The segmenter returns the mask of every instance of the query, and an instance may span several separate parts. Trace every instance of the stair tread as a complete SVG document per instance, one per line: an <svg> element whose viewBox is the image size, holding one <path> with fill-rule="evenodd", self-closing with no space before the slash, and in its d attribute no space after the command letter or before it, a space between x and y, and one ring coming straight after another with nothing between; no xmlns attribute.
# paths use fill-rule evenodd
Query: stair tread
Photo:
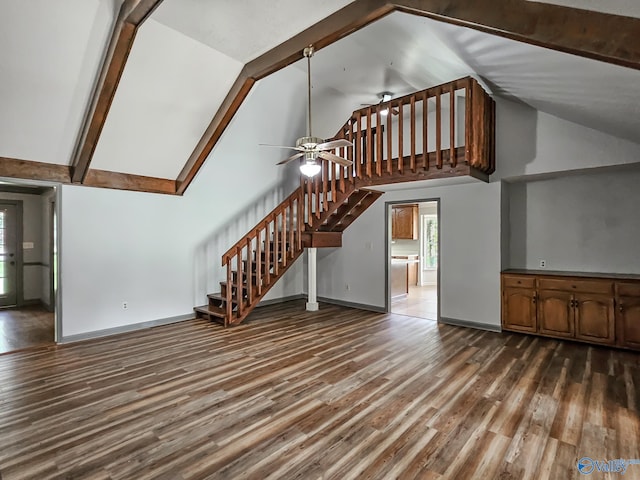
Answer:
<svg viewBox="0 0 640 480"><path fill-rule="evenodd" d="M198 312L206 314L215 316L220 318L224 318L226 317L226 313L222 308L206 305L202 305L204 306L195 307L194 310Z"/></svg>
<svg viewBox="0 0 640 480"><path fill-rule="evenodd" d="M208 298L215 300L222 301L226 301L226 299L222 294L221 292L216 292L218 293L212 293L207 295ZM236 300L233 296L232 298L232 302L236 303Z"/></svg>

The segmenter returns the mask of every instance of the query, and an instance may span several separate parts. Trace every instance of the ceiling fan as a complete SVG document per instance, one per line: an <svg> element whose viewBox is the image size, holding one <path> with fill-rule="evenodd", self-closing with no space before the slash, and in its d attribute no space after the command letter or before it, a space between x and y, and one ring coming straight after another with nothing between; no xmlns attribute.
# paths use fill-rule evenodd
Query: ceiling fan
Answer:
<svg viewBox="0 0 640 480"><path fill-rule="evenodd" d="M379 102L372 104L360 104L367 107L381 105L390 101L393 97L393 92L385 91L378 94ZM385 116L390 112L388 107L380 110L380 115ZM399 112L396 108L391 108L391 113L398 116Z"/></svg>
<svg viewBox="0 0 640 480"><path fill-rule="evenodd" d="M323 138L313 137L311 128L312 122L311 97L311 85L310 58L314 55L314 50L313 46L308 46L303 51L303 55L307 58L308 88L308 125L307 136L297 139L295 146L285 146L261 144L263 146L289 149L299 151L293 155L278 163L277 165L283 165L302 157L305 159L300 166L301 173L309 177L313 176L320 172L322 166L317 162L317 158L321 158L343 166L350 166L354 163L352 161L336 155L328 151L342 147L352 147L352 143L345 139L341 139L325 142Z"/></svg>

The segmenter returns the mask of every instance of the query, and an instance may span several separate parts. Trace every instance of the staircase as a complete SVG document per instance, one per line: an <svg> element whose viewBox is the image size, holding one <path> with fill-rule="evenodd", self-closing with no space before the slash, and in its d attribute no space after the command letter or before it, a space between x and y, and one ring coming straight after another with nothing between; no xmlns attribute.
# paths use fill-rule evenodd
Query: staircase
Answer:
<svg viewBox="0 0 640 480"><path fill-rule="evenodd" d="M341 233L383 193L378 191L351 188L336 195L334 200L327 200L327 207L318 218L301 228L300 224L304 213L303 186L301 186L271 212L247 235L227 251L222 257L222 265L227 267L227 280L220 282L221 292L208 294L208 304L194 308L197 317L202 317L221 324L227 327L241 323L270 289L284 274L303 252L305 247L318 247L341 246Z"/></svg>
<svg viewBox="0 0 640 480"><path fill-rule="evenodd" d="M227 327L240 324L307 247L340 247L343 231L383 194L368 187L377 185L467 175L486 180L495 168L495 104L491 98L473 78L464 78L374 106L355 111L335 137L350 140L354 147L336 149L335 153L353 161L353 167L344 167L319 159L322 169L320 174L310 179L302 176L300 186L222 256L222 266L226 268L226 279L220 283L220 292L209 294L207 304L194 308L197 317L217 322ZM385 109L399 114L382 115Z"/></svg>

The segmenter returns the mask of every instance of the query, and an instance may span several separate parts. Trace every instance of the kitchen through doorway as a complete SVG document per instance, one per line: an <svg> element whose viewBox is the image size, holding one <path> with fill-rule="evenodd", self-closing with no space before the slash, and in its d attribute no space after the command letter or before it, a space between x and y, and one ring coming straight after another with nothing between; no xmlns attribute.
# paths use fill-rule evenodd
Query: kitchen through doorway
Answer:
<svg viewBox="0 0 640 480"><path fill-rule="evenodd" d="M439 205L439 200L431 200L392 204L389 205L390 225L390 241L388 253L390 312L435 321L439 319Z"/></svg>

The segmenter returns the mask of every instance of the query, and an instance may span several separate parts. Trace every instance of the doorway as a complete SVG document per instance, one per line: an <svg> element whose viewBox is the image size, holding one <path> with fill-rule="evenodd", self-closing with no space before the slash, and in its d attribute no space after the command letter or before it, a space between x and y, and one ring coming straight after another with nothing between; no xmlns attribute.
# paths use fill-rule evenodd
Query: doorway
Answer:
<svg viewBox="0 0 640 480"><path fill-rule="evenodd" d="M439 226L440 222L439 207L439 199L404 202L391 202L387 204L389 224L388 246L387 250L388 290L388 310L392 313L420 318L433 321L439 321L439 244Z"/></svg>
<svg viewBox="0 0 640 480"><path fill-rule="evenodd" d="M53 185L35 184L1 180L0 185L0 354L33 347L54 344L60 331L56 311L58 263L57 252L57 223L56 207L60 190Z"/></svg>

